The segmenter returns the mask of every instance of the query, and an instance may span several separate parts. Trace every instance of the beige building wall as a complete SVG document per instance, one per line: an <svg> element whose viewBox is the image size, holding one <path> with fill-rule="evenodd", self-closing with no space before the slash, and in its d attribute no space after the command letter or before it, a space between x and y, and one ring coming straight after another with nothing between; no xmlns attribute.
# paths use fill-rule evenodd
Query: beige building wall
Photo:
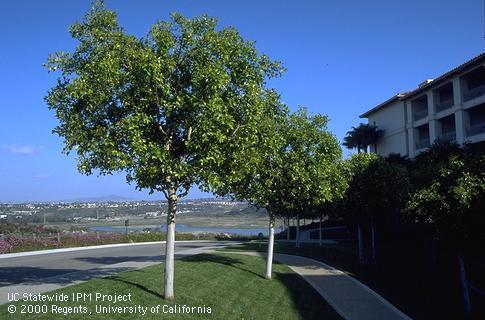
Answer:
<svg viewBox="0 0 485 320"><path fill-rule="evenodd" d="M371 151L383 156L386 156L391 153L400 153L402 156L407 155L405 119L406 117L404 103L401 101L396 101L388 106L368 116L368 124L375 125L380 129L385 131L377 146L377 151L371 146Z"/></svg>

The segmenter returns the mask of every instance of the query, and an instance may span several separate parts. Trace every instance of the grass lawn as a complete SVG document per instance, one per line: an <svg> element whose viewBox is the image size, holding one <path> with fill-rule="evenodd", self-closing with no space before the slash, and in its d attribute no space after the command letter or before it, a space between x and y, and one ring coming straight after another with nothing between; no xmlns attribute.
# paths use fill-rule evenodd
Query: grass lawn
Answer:
<svg viewBox="0 0 485 320"><path fill-rule="evenodd" d="M285 265L274 263L274 280L266 280L261 275L265 269L265 262L263 258L235 254L218 253L196 255L176 261L175 278L175 293L176 299L172 304L163 300L163 264L157 265L135 271L127 272L112 277L97 279L56 291L55 292L69 294L70 302L38 302L39 305L47 305L47 314L19 314L22 304L36 304L23 302L16 303L17 313L10 315L7 311L7 305L0 306L0 319L204 319L317 319L321 320L334 319L341 319L336 313L309 284ZM182 306L211 308L211 314L203 313L152 314L149 310L145 316L127 312L123 314L96 314L96 305L120 307L140 305L149 309L158 305ZM131 301L114 303L95 301L73 302L71 298L73 293L92 293L94 301L95 293L106 294L131 294ZM54 315L50 312L53 304L64 307L85 306L91 315L84 314Z"/></svg>

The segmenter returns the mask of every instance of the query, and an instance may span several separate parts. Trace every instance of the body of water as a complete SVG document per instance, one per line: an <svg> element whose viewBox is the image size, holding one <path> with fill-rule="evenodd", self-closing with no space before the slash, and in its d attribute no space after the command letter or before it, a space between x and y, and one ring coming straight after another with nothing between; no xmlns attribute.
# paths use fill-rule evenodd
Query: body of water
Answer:
<svg viewBox="0 0 485 320"><path fill-rule="evenodd" d="M242 235L258 235L260 232L264 235L268 235L268 228L235 228L213 227L206 227L190 226L182 224L176 224L176 232L187 233L224 233ZM125 232L125 226L96 226L89 228L91 231L110 232ZM129 232L142 232L146 228L156 229L163 232L166 231L166 225L159 226L129 226L128 229ZM275 231L278 232L280 228L275 228Z"/></svg>

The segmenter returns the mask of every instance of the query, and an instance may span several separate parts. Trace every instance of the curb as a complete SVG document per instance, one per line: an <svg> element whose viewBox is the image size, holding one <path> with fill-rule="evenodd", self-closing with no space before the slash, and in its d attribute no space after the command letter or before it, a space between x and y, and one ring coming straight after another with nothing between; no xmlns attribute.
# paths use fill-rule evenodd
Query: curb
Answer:
<svg viewBox="0 0 485 320"><path fill-rule="evenodd" d="M155 241L151 242L146 242L126 243L122 243L102 245L91 246L77 247L64 248L33 251L15 253L1 254L0 259L14 258L18 257L40 255L45 254L62 253L67 252L88 250L95 249L111 248L118 247L131 246L146 245L163 244L167 241ZM180 241L175 241L175 243L180 243L203 242L214 242L218 240L182 240Z"/></svg>

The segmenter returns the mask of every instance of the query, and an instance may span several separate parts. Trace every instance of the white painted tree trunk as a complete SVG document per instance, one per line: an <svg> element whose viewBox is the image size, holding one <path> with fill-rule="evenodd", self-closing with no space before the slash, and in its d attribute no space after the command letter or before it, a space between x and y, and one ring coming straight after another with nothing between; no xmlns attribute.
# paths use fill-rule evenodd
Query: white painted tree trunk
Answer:
<svg viewBox="0 0 485 320"><path fill-rule="evenodd" d="M362 266L364 265L364 257L363 246L362 235L361 226L360 223L357 227L358 237L358 253L359 265Z"/></svg>
<svg viewBox="0 0 485 320"><path fill-rule="evenodd" d="M394 212L395 212L395 232L398 236L400 232L400 213L401 215L400 209L398 209L396 208Z"/></svg>
<svg viewBox="0 0 485 320"><path fill-rule="evenodd" d="M471 319L472 313L471 301L470 300L468 284L467 279L464 262L463 258L460 254L458 257L461 285L462 285L463 299L465 312L467 319Z"/></svg>
<svg viewBox="0 0 485 320"><path fill-rule="evenodd" d="M164 296L165 300L174 300L174 292L173 288L174 284L174 253L175 231L175 221L177 202L177 197L174 189L169 192L168 206L167 223L167 238L166 243L165 266L165 273Z"/></svg>
<svg viewBox="0 0 485 320"><path fill-rule="evenodd" d="M287 221L287 241L291 240L290 239L290 219L288 216Z"/></svg>
<svg viewBox="0 0 485 320"><path fill-rule="evenodd" d="M375 239L375 224L373 218L371 218L371 253L371 257L372 261L374 261L376 257Z"/></svg>
<svg viewBox="0 0 485 320"><path fill-rule="evenodd" d="M265 276L267 280L272 278L272 265L273 257L274 237L274 218L270 213L269 229L268 246L268 250L266 268L266 272Z"/></svg>
<svg viewBox="0 0 485 320"><path fill-rule="evenodd" d="M322 246L322 215L320 215L319 224L319 245Z"/></svg>
<svg viewBox="0 0 485 320"><path fill-rule="evenodd" d="M434 272L432 273L437 272L437 241L438 241L437 237L433 237L431 240L431 250L430 257L431 271Z"/></svg>
<svg viewBox="0 0 485 320"><path fill-rule="evenodd" d="M296 219L297 224L296 229L296 247L299 248L300 246L300 221L298 213Z"/></svg>

